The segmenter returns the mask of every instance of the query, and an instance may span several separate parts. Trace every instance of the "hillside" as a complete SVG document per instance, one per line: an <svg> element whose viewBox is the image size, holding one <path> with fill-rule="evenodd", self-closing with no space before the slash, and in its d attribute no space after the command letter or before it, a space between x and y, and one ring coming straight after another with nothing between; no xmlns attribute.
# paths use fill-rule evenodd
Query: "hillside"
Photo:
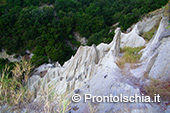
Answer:
<svg viewBox="0 0 170 113"><path fill-rule="evenodd" d="M74 36L74 32L78 32L81 37L86 37L88 40L88 45L96 44L97 45L102 42L111 43L115 28L110 27L119 21L119 27L124 31L134 23L138 21L143 15L147 13L163 6L169 1L167 0L130 0L130 2L127 0L2 0L0 6L0 49L5 49L9 55L14 53L17 55L14 57L22 56L26 55L26 50L28 50L35 55L31 58L33 63L38 66L44 63L48 63L50 61L54 62L58 61L61 65L70 58L76 52L71 49L70 45L74 45L77 49L81 44L75 40ZM113 29L113 32L109 33L110 29Z"/></svg>
<svg viewBox="0 0 170 113"><path fill-rule="evenodd" d="M26 91L18 86L19 90L15 89L20 92L13 95L17 97L15 101L11 100L5 101L0 100L1 112L2 112L8 108L7 112L27 112L31 113L40 112L49 113L54 112L89 113L93 112L100 113L122 113L126 112L131 113L170 113L170 69L170 52L170 32L169 13L170 15L168 4L165 8L161 8L152 12L151 12L135 24L130 27L128 33L123 33L120 27L115 28L115 34L112 41L108 44L104 43L100 43L99 45L85 46L80 46L74 56L73 56L61 66L58 62L51 64L44 64L34 70L31 77L28 80L28 82L23 81L26 86ZM74 94L78 94L83 98L85 94L90 94L93 96L106 96L111 94L114 96L125 95L129 97L136 94L139 96L151 96L151 102L117 102L94 102L90 101L84 102L83 99L76 103L71 100ZM30 71L29 63L21 62L20 66L24 66L20 70L24 69L21 74L27 75L24 70ZM154 94L160 94L160 102L154 102ZM1 79L0 94L6 95L2 92L7 90L2 87L3 80ZM14 70L12 75L18 75ZM3 102L7 102L4 106ZM26 66L28 63L28 69ZM17 69L18 69L18 65L16 65ZM14 103L14 105L10 104Z"/></svg>

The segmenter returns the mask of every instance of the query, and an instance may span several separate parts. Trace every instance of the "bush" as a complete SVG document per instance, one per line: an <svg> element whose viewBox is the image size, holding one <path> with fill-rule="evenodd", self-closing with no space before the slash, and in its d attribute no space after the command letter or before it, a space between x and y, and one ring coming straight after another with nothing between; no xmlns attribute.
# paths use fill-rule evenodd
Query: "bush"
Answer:
<svg viewBox="0 0 170 113"><path fill-rule="evenodd" d="M28 80L30 72L33 67L31 66L31 62L29 61L22 61L18 63L15 63L15 66L13 70L11 71L10 72L9 67L6 66L3 72L0 76L0 104L3 105L7 103L8 106L19 106L21 102L24 103L28 100L30 100L31 96L30 94L29 96L27 91L27 98L26 95L26 84ZM12 74L12 77L8 76L11 74Z"/></svg>

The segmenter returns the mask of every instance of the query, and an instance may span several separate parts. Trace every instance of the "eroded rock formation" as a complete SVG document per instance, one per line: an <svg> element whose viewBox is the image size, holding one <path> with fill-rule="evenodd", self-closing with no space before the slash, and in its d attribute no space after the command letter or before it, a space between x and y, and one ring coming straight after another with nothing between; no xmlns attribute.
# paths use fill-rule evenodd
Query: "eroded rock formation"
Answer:
<svg viewBox="0 0 170 113"><path fill-rule="evenodd" d="M49 87L52 87L52 89L55 93L60 94L66 93L68 91L72 92L69 95L76 93L80 94L83 97L84 94L90 94L96 96L102 96L106 95L113 94L113 96L118 96L121 94L128 96L135 96L133 94L142 95L141 88L142 85L148 82L144 77L144 73L147 72L149 77L156 79L167 79L170 74L170 53L169 55L170 47L170 29L165 28L168 24L168 18L163 16L160 22L159 27L156 33L151 40L141 52L142 54L140 66L139 66L134 69L129 68L127 64L125 75L123 74L121 69L117 66L116 62L120 55L120 48L127 47L138 47L143 46L147 43L140 35L140 34L148 31L153 28L154 24L156 24L160 17L155 16L147 20L143 20L134 25L134 27L131 32L125 34L121 32L120 28L115 29L115 35L112 42L110 44L106 44L102 43L98 46L92 45L91 47L87 46L82 46L78 49L76 54L62 66L57 63L53 66L49 65L44 65L38 68L34 75L30 79L28 83L28 88L34 95L34 101L21 110L25 111L26 108L29 112L42 112L43 104L41 104L41 107L34 109L36 105L35 103L43 103L41 100L43 96L42 93L49 90ZM170 112L170 107L166 106L166 110L161 109L161 105L153 103L123 103L119 102L117 103L91 103L92 106L95 106L97 113L110 113L117 112L122 113L126 112L137 113L150 113L163 112L167 113ZM84 103L82 99L79 103L71 103L71 113L86 113L90 112L89 105L88 103ZM42 71L47 71L44 77L41 78L38 74ZM55 105L55 99L54 102L50 103Z"/></svg>

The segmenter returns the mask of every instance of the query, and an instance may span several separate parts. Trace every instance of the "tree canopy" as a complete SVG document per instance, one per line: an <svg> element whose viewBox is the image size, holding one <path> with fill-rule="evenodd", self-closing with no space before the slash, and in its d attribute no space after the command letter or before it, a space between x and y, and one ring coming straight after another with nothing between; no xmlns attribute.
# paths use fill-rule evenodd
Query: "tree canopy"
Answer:
<svg viewBox="0 0 170 113"><path fill-rule="evenodd" d="M75 53L67 43L67 41L73 41L74 34L72 33L78 31L80 35L89 39L88 45L94 44L98 44L102 42L106 42L109 43L113 37L114 33L109 33L112 25L118 22L120 27L125 30L129 27L134 23L138 21L143 14L147 13L163 6L169 1L167 0L4 0L0 4L0 48L6 49L9 53L24 54L25 50L30 50L34 55L32 61L38 63L38 65L46 62L50 59L53 61L58 61L62 64L67 60Z"/></svg>

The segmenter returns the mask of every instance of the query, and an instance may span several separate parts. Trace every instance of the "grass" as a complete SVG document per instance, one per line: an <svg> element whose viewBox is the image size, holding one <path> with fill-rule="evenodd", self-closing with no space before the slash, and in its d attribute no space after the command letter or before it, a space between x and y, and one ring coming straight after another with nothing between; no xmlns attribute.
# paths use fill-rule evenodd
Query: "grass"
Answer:
<svg viewBox="0 0 170 113"><path fill-rule="evenodd" d="M130 47L126 47L120 50L121 53L123 53L123 56L119 58L116 62L117 65L121 68L123 68L125 63L131 63L129 64L139 63L140 57L141 59L141 54L139 54L139 51L144 48L143 46L141 47L132 48Z"/></svg>
<svg viewBox="0 0 170 113"><path fill-rule="evenodd" d="M9 71L9 67L6 66L3 72L0 76L0 105L2 105L6 104L10 107L11 106L16 106L20 107L20 103L24 103L27 102L28 99L28 102L31 96L28 91L26 96L26 85L29 75L30 72L32 68L31 66L31 62L27 61L22 61L18 63L15 63L15 66L13 70L11 71ZM12 74L12 77L9 77L10 74Z"/></svg>
<svg viewBox="0 0 170 113"><path fill-rule="evenodd" d="M11 110L13 111L12 107L15 107L15 111L16 110L22 109L25 105L26 109L28 104L32 103L35 108L32 108L33 109L41 109L43 112L48 113L54 112L55 113L64 113L69 111L67 110L70 110L69 106L71 102L68 98L67 96L68 92L65 94L58 95L55 90L55 87L53 86L48 85L48 87L45 91L42 87L40 87L41 97L40 102L36 103L33 102L33 98L32 98L34 95L30 93L27 89L27 82L30 76L31 69L33 68L33 67L30 61L24 61L23 59L23 61L16 63L14 69L11 71L9 71L9 67L6 66L1 75L0 73L0 106L7 104L8 107L4 110ZM12 74L12 77L8 76ZM36 108L37 105L38 107Z"/></svg>
<svg viewBox="0 0 170 113"><path fill-rule="evenodd" d="M41 98L42 96L41 100L44 104L43 107L43 111L46 113L52 113L50 112L59 113L65 113L69 111L71 109L70 106L71 101L67 98L69 98L67 94L70 94L67 92L63 94L57 95L59 94L55 93L55 88L56 87L52 86L49 85L47 90L45 90L41 89Z"/></svg>
<svg viewBox="0 0 170 113"><path fill-rule="evenodd" d="M168 5L165 5L164 11L163 15L167 17L169 17L170 15L169 9L170 7L169 8L170 1L166 4Z"/></svg>
<svg viewBox="0 0 170 113"><path fill-rule="evenodd" d="M165 101L170 101L170 97L169 99L170 95L170 79L164 80L165 81L151 79L151 80L150 84L149 84L145 86L144 85L144 89L147 95L148 95L152 98L154 98L154 94L159 94L161 99Z"/></svg>
<svg viewBox="0 0 170 113"><path fill-rule="evenodd" d="M165 28L168 29L170 28L170 27L170 25Z"/></svg>
<svg viewBox="0 0 170 113"><path fill-rule="evenodd" d="M93 104L89 102L88 105L90 112L91 113L95 113L97 111L97 107L95 105L91 105Z"/></svg>

